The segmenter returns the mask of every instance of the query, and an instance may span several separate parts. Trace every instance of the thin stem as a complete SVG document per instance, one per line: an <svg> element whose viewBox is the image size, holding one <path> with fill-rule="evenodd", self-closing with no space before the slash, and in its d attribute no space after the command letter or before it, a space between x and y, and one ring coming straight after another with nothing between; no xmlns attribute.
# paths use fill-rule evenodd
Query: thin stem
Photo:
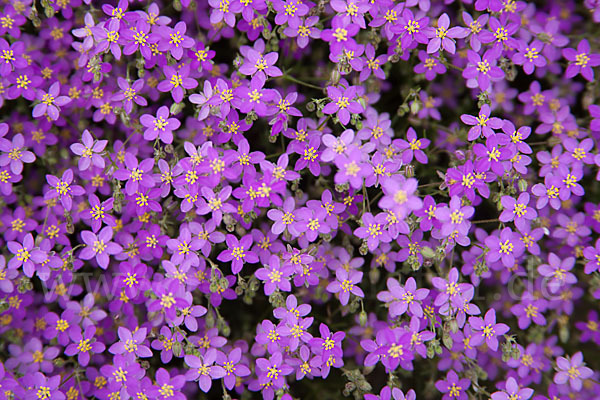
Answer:
<svg viewBox="0 0 600 400"><path fill-rule="evenodd" d="M423 184L418 186L418 188L422 188L434 186L438 186L445 182L432 182L434 183Z"/></svg>
<svg viewBox="0 0 600 400"><path fill-rule="evenodd" d="M306 82L300 80L289 75L282 75L282 78L289 81L305 86L311 88L318 90L322 90L323 88L319 86Z"/></svg>
<svg viewBox="0 0 600 400"><path fill-rule="evenodd" d="M472 224L482 224L487 223L500 222L499 219L495 218L497 219L490 219L482 220L472 221Z"/></svg>

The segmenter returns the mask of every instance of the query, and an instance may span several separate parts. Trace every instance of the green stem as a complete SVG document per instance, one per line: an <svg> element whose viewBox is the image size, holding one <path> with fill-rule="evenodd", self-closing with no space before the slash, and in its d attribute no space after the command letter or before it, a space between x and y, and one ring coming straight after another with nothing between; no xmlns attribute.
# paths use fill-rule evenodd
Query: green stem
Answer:
<svg viewBox="0 0 600 400"><path fill-rule="evenodd" d="M305 86L311 88L318 90L322 90L323 88L319 86L308 83L295 78L289 75L282 75L282 78L289 81Z"/></svg>

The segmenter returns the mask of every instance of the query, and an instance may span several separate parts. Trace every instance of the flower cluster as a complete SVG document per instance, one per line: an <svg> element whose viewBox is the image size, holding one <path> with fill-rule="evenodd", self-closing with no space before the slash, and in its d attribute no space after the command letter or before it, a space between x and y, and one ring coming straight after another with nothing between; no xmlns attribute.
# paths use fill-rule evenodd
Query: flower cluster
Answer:
<svg viewBox="0 0 600 400"><path fill-rule="evenodd" d="M600 345L600 150L600 2L507 0L330 0L149 0L13 0L0 2L0 391L0 399L63 400L180 400L200 398L281 399L310 398L495 400L598 399L600 362L595 356Z"/></svg>

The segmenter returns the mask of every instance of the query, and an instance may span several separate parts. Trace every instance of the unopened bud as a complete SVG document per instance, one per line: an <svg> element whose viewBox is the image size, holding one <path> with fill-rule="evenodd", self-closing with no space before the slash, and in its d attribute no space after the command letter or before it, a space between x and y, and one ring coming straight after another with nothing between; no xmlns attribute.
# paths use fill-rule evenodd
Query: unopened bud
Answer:
<svg viewBox="0 0 600 400"><path fill-rule="evenodd" d="M180 357L183 351L183 346L181 342L175 342L174 344L173 342L172 349L173 355L177 356L175 357Z"/></svg>
<svg viewBox="0 0 600 400"><path fill-rule="evenodd" d="M359 314L359 320L360 326L364 327L366 325L368 318L367 314L363 309Z"/></svg>

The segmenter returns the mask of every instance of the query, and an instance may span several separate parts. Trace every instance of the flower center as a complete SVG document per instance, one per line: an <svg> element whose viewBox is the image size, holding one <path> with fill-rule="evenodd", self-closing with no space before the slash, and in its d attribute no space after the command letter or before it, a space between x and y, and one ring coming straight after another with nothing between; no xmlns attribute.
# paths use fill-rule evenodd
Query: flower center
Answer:
<svg viewBox="0 0 600 400"><path fill-rule="evenodd" d="M505 242L501 243L500 244L500 253L504 254L508 254L507 255L512 253L514 249L514 245L507 239Z"/></svg>
<svg viewBox="0 0 600 400"><path fill-rule="evenodd" d="M336 28L335 32L333 35L337 40L339 42L348 40L348 32L346 29L342 28Z"/></svg>
<svg viewBox="0 0 600 400"><path fill-rule="evenodd" d="M576 59L575 64L580 67L585 68L590 60L590 58L587 53L581 53L576 55Z"/></svg>
<svg viewBox="0 0 600 400"><path fill-rule="evenodd" d="M538 58L539 56L539 50L535 48L527 48L526 50L525 57L529 59L531 61Z"/></svg>
<svg viewBox="0 0 600 400"><path fill-rule="evenodd" d="M459 210L455 210L450 214L451 222L454 224L461 224L463 221L464 217L464 213Z"/></svg>
<svg viewBox="0 0 600 400"><path fill-rule="evenodd" d="M354 286L350 280L343 280L341 284L341 287L344 292L350 292L353 288Z"/></svg>
<svg viewBox="0 0 600 400"><path fill-rule="evenodd" d="M90 339L81 339L79 342L78 347L77 347L79 351L85 353L85 352L89 352L91 350Z"/></svg>
<svg viewBox="0 0 600 400"><path fill-rule="evenodd" d="M486 60L484 60L477 63L477 70L482 73L485 74L487 74L490 70L490 65L488 61Z"/></svg>
<svg viewBox="0 0 600 400"><path fill-rule="evenodd" d="M106 244L101 240L97 240L99 241L95 241L93 245L93 248L96 253L102 253L106 248Z"/></svg>

